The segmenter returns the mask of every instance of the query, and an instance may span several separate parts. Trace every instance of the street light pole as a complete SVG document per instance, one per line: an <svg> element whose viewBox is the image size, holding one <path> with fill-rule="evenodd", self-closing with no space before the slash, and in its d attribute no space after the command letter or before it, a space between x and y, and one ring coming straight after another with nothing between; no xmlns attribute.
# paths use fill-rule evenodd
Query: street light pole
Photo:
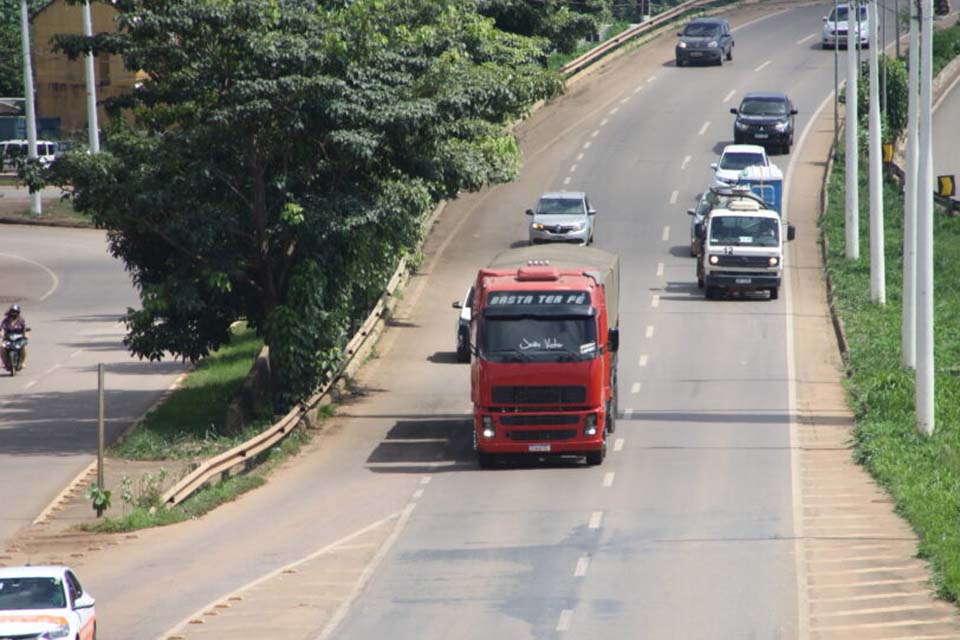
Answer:
<svg viewBox="0 0 960 640"><path fill-rule="evenodd" d="M88 131L89 148L92 153L99 153L100 149L99 140L99 132L94 65L94 56L92 52L88 52L85 56L85 65ZM88 38L92 38L92 27L91 10L89 0L82 5L83 29L84 35Z"/></svg>
<svg viewBox="0 0 960 640"><path fill-rule="evenodd" d="M26 0L21 0L21 41L23 53L23 68L26 118L28 142L28 159L37 160L37 134L34 98L33 78L31 60L31 52L29 32L29 14ZM31 191L31 213L38 216L42 214L42 205L39 191Z"/></svg>
<svg viewBox="0 0 960 640"><path fill-rule="evenodd" d="M917 223L917 338L916 409L918 430L932 436L935 426L934 322L933 311L934 281L933 266L933 217L934 213L933 192L932 121L932 72L933 0L920 0L921 33L919 123L919 155Z"/></svg>
<svg viewBox="0 0 960 640"><path fill-rule="evenodd" d="M879 94L879 62L876 12L878 4L877 0L870 0L870 7L872 16L867 25L870 43L869 52L869 154L870 228L870 271L871 299L875 304L885 305L885 274L884 229L881 153L881 132Z"/></svg>
<svg viewBox="0 0 960 640"><path fill-rule="evenodd" d="M845 191L846 201L845 242L847 259L859 260L858 144L858 109L857 105L858 85L857 44L859 40L859 34L856 29L851 10L858 13L858 5L855 1L848 4L847 29L847 76L845 110L846 137L845 152L845 162L846 180Z"/></svg>
<svg viewBox="0 0 960 640"><path fill-rule="evenodd" d="M839 149L838 145L839 125L839 37L836 26L837 22L837 8L838 0L833 0L834 48L833 52L834 62L834 92L833 96L834 108L834 126L833 149L835 159Z"/></svg>
<svg viewBox="0 0 960 640"><path fill-rule="evenodd" d="M919 68L920 52L920 45L918 0L909 0L910 18L908 61L908 115L905 154L904 222L902 319L901 344L901 363L905 368L915 369L917 341L916 332L916 318L917 210L918 146L918 109L920 72Z"/></svg>

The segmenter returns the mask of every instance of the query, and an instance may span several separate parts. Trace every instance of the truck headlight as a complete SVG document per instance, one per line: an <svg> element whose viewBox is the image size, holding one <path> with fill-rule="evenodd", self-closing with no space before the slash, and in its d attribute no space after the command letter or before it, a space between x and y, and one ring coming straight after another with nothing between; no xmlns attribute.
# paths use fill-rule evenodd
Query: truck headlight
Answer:
<svg viewBox="0 0 960 640"><path fill-rule="evenodd" d="M708 43L708 47L711 48L717 48L718 46L718 42L716 41L712 41Z"/></svg>
<svg viewBox="0 0 960 640"><path fill-rule="evenodd" d="M585 435L590 436L596 435L597 431L597 414L587 414L585 421L585 426L584 431Z"/></svg>
<svg viewBox="0 0 960 640"><path fill-rule="evenodd" d="M713 265L717 265L719 261L719 257L715 255L711 255L709 258L709 263Z"/></svg>
<svg viewBox="0 0 960 640"><path fill-rule="evenodd" d="M543 230L544 226L542 223L533 223L532 225L531 223L531 228L535 230Z"/></svg>
<svg viewBox="0 0 960 640"><path fill-rule="evenodd" d="M777 257L770 257L769 260L769 264L771 267L779 265L780 261L781 260Z"/></svg>
<svg viewBox="0 0 960 640"><path fill-rule="evenodd" d="M67 638L70 634L70 629L69 625L63 625L43 633L38 637L42 640L48 640L58 638Z"/></svg>
<svg viewBox="0 0 960 640"><path fill-rule="evenodd" d="M495 435L495 429L493 423L492 417L488 415L484 415L482 418L482 433L483 437L488 438L493 438Z"/></svg>

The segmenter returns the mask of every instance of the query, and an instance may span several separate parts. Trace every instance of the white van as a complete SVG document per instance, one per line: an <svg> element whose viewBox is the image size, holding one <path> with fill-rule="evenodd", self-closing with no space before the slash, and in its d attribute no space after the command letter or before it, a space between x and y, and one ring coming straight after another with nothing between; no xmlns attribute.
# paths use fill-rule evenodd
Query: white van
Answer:
<svg viewBox="0 0 960 640"><path fill-rule="evenodd" d="M8 140L0 142L0 171L14 171L18 160L28 158L28 140ZM59 154L59 143L45 140L37 140L37 156L41 163L48 166Z"/></svg>

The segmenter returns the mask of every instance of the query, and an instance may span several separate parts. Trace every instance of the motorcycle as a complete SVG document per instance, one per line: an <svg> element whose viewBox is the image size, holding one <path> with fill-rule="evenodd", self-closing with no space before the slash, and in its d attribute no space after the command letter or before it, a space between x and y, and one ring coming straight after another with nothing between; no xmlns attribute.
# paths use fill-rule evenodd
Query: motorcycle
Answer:
<svg viewBox="0 0 960 640"><path fill-rule="evenodd" d="M27 338L24 332L10 332L3 341L2 347L6 354L7 370L12 378L17 372L21 370L23 365L23 351L28 342Z"/></svg>

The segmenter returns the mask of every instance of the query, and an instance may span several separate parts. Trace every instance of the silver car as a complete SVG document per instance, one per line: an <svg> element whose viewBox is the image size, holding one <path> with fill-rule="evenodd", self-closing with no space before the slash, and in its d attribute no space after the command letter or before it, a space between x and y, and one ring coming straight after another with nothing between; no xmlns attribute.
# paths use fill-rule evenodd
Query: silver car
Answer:
<svg viewBox="0 0 960 640"><path fill-rule="evenodd" d="M525 212L531 219L529 230L529 244L548 242L563 242L587 245L593 243L595 210L584 192L563 192L548 192L541 196L535 209L529 209Z"/></svg>

